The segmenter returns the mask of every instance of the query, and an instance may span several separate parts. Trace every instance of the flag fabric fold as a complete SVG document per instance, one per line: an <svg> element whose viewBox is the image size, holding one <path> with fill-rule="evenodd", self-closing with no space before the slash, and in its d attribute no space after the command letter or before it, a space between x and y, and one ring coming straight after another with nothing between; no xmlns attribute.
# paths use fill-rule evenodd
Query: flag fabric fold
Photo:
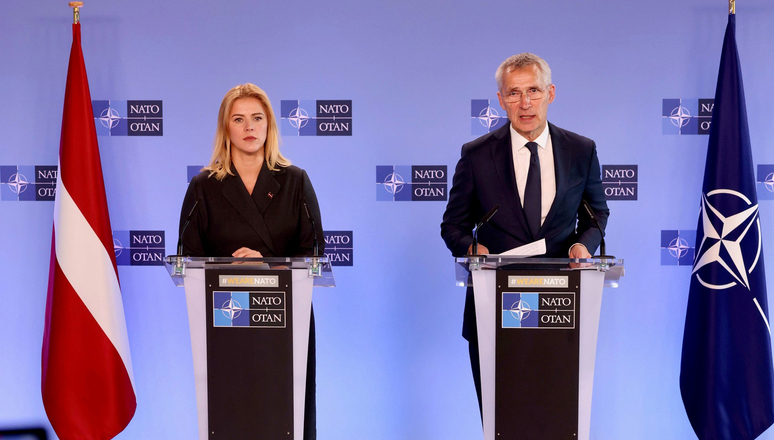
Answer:
<svg viewBox="0 0 774 440"><path fill-rule="evenodd" d="M54 213L54 221L42 355L42 398L49 419L59 439L99 440L112 438L125 429L137 409L126 325L113 246L113 242L89 88L81 46L80 23L73 24L73 38L66 84Z"/></svg>
<svg viewBox="0 0 774 440"><path fill-rule="evenodd" d="M696 252L690 284L681 360L680 390L689 421L699 439L737 440L755 439L774 423L774 374L772 367L771 342L760 221L740 64L735 37L735 15L730 14L723 45L710 132L697 231Z"/></svg>

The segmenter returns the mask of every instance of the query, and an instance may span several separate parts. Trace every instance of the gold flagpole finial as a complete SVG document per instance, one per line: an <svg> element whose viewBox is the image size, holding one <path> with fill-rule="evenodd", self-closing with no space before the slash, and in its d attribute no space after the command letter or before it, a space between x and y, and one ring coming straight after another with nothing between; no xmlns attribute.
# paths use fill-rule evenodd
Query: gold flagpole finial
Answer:
<svg viewBox="0 0 774 440"><path fill-rule="evenodd" d="M735 0L729 0L729 14L731 14L735 15Z"/></svg>
<svg viewBox="0 0 774 440"><path fill-rule="evenodd" d="M78 24L80 19L79 8L83 6L83 2L79 1L71 1L73 2L69 2L69 7L73 8L73 10L74 24Z"/></svg>

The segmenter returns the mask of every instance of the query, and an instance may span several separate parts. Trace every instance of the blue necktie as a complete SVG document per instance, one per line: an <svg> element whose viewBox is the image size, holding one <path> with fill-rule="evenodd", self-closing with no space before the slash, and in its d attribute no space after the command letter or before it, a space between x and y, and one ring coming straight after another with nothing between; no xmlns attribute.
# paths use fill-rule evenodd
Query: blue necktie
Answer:
<svg viewBox="0 0 774 440"><path fill-rule="evenodd" d="M542 211L541 200L541 187L540 164L538 154L538 144L534 142L529 142L525 145L529 150L531 154L529 168L524 193L524 199L523 208L525 212L529 228L534 239L537 235L541 225L541 215Z"/></svg>

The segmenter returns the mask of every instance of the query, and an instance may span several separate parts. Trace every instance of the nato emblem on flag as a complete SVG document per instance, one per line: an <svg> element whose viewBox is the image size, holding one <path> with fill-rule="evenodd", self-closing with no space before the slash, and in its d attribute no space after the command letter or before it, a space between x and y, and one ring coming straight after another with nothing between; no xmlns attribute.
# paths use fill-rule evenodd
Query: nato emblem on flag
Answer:
<svg viewBox="0 0 774 440"><path fill-rule="evenodd" d="M757 194L759 200L770 200L774 199L774 165L770 164L764 165L759 164L757 167Z"/></svg>
<svg viewBox="0 0 774 440"><path fill-rule="evenodd" d="M499 103L495 100L483 99L471 99L471 134L475 136L481 136L497 129L506 124L508 120L506 115L499 112L495 106Z"/></svg>
<svg viewBox="0 0 774 440"><path fill-rule="evenodd" d="M774 423L774 371L772 367L771 342L760 221L752 156L740 66L735 39L735 15L730 14L723 45L708 148L696 240L696 255L691 275L681 360L680 390L688 418L699 439L755 439Z"/></svg>

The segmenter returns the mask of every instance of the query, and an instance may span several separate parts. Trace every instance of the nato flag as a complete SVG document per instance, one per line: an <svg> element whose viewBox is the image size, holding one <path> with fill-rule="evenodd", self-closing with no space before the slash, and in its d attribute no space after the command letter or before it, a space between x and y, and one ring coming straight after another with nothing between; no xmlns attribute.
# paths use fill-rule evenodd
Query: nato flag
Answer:
<svg viewBox="0 0 774 440"><path fill-rule="evenodd" d="M697 231L696 254L691 278L684 334L680 379L681 394L689 420L699 439L755 439L774 422L773 376L771 346L760 222L741 72L735 39L735 16L731 13L725 34L711 124L701 201L701 211Z"/></svg>

